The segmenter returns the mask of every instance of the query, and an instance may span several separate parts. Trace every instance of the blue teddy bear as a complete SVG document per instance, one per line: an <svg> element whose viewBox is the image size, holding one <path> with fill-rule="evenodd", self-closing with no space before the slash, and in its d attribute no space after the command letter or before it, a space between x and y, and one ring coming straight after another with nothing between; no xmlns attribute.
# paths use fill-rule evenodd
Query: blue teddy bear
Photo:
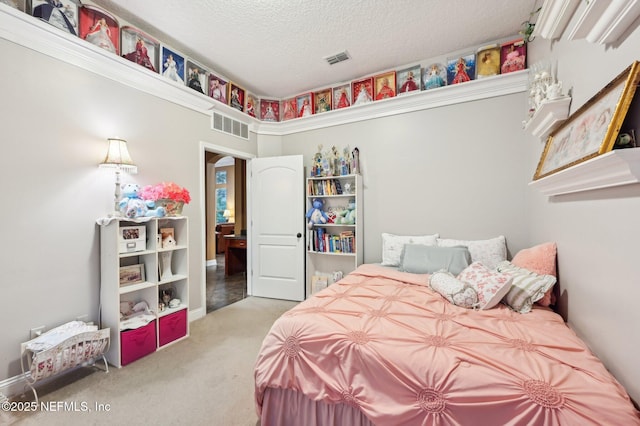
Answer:
<svg viewBox="0 0 640 426"><path fill-rule="evenodd" d="M312 206L306 214L306 218L309 219L308 225L309 229L313 228L313 225L318 224L323 224L327 223L329 218L327 214L322 210L323 206L323 201L317 198L312 199Z"/></svg>
<svg viewBox="0 0 640 426"><path fill-rule="evenodd" d="M136 184L124 184L122 187L122 197L119 203L119 209L123 217L132 218L147 216L150 217L164 217L166 214L164 207L155 208L155 202L150 200L142 200L139 195L140 191L140 186Z"/></svg>

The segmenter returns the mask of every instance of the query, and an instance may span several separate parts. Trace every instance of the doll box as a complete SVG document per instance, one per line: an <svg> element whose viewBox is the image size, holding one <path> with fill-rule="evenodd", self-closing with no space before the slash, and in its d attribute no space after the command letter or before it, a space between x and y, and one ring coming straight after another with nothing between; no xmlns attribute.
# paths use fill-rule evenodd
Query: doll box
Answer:
<svg viewBox="0 0 640 426"><path fill-rule="evenodd" d="M123 366L154 352L156 349L156 321L154 320L146 325L135 329L121 331L121 364Z"/></svg>
<svg viewBox="0 0 640 426"><path fill-rule="evenodd" d="M119 228L118 243L119 253L135 252L146 250L146 226L125 226Z"/></svg>

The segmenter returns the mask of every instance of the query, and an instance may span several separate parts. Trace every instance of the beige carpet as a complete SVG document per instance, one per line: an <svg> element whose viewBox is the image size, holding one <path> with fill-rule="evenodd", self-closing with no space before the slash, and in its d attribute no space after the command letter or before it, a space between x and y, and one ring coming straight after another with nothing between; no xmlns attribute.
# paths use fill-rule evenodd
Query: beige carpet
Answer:
<svg viewBox="0 0 640 426"><path fill-rule="evenodd" d="M189 425L257 426L258 422L253 396L253 367L262 341L274 321L287 310L295 306L296 302L250 297L210 313L204 318L190 324L190 338L163 349L120 369L110 367L108 374L90 367L71 373L42 388L37 388L41 402L60 407L61 411L14 414L0 413L0 424L39 425L141 425L146 424ZM109 411L96 411L96 405L109 407ZM78 411L66 410L60 402L71 408L75 405ZM82 411L86 407L91 411Z"/></svg>

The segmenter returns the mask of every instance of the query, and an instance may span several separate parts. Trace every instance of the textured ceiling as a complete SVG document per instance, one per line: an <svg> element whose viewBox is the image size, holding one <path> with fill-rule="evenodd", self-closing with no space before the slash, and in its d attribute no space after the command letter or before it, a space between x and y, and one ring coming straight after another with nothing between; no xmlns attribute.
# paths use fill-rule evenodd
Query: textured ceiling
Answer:
<svg viewBox="0 0 640 426"><path fill-rule="evenodd" d="M164 0L92 0L97 4L168 45L260 96L283 98L418 62L516 35L536 5L536 0L325 0L313 1L291 0L196 0L186 1ZM338 53L346 49L352 59L331 66L322 58Z"/></svg>

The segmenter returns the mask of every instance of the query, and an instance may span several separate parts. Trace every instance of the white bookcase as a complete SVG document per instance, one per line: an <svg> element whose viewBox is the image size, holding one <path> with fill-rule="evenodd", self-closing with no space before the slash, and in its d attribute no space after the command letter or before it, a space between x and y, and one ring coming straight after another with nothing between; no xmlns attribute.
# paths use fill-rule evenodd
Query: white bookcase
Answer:
<svg viewBox="0 0 640 426"><path fill-rule="evenodd" d="M334 272L341 272L345 275L351 272L363 263L363 225L362 176L355 174L350 175L323 177L307 177L306 199L307 211L312 207L312 203L315 198L322 200L325 213L338 213L346 208L351 203L355 203L355 223L351 224L335 223L317 224L307 230L306 292L307 297L322 288L325 276L327 285L333 282ZM321 244L319 236L323 236ZM352 238L347 237L351 234Z"/></svg>
<svg viewBox="0 0 640 426"><path fill-rule="evenodd" d="M111 331L111 344L106 356L109 363L117 367L123 366L168 345L187 338L189 334L188 307L189 284L188 233L188 217L176 217L127 219L115 218L104 220L100 226L101 265L100 316L101 327L109 327ZM126 301L135 305L145 301L150 311L143 321L136 317L121 317L121 305ZM162 249L160 230L172 228L176 245ZM129 277L132 283L126 283L121 277L121 267L132 267L134 273ZM174 303L161 309L159 305L162 301L161 295L163 291L169 294ZM139 270L144 270L144 277L138 275ZM123 240L123 234L130 239Z"/></svg>

